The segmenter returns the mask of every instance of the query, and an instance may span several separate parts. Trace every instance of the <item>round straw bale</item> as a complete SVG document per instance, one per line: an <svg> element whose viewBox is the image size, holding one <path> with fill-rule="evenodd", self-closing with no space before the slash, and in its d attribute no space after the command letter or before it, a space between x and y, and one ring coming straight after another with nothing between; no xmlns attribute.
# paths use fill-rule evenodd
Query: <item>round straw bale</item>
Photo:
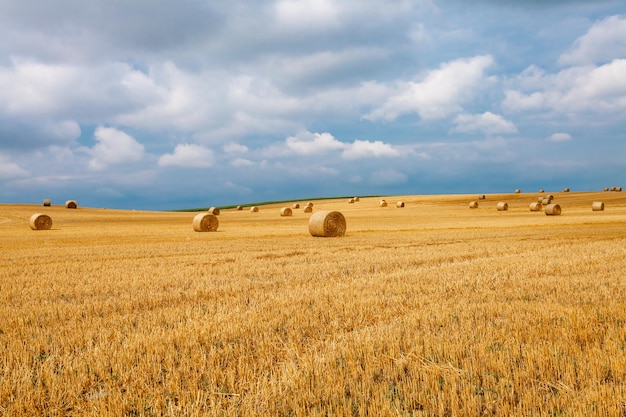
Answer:
<svg viewBox="0 0 626 417"><path fill-rule="evenodd" d="M604 203L602 202L593 202L592 205L592 211L604 211Z"/></svg>
<svg viewBox="0 0 626 417"><path fill-rule="evenodd" d="M280 211L280 215L284 217L291 216L292 216L292 209L288 207L282 207Z"/></svg>
<svg viewBox="0 0 626 417"><path fill-rule="evenodd" d="M359 199L361 198L357 197L352 198L354 199L354 202L358 202L361 200Z"/></svg>
<svg viewBox="0 0 626 417"><path fill-rule="evenodd" d="M520 189L516 189L515 192L517 194L521 193L521 190Z"/></svg>
<svg viewBox="0 0 626 417"><path fill-rule="evenodd" d="M312 202L308 202L306 205L306 207L313 207L313 203Z"/></svg>
<svg viewBox="0 0 626 417"><path fill-rule="evenodd" d="M482 194L478 196L479 201L480 200L484 200L486 199L486 195L484 194Z"/></svg>
<svg viewBox="0 0 626 417"><path fill-rule="evenodd" d="M193 219L192 226L193 224L193 229L197 232L206 232L217 231L219 225L219 221L217 216L213 214L209 213L198 213Z"/></svg>
<svg viewBox="0 0 626 417"><path fill-rule="evenodd" d="M570 192L570 188L566 187L563 189L563 192Z"/></svg>
<svg viewBox="0 0 626 417"><path fill-rule="evenodd" d="M306 206L304 209L304 213L311 213L313 210L312 206Z"/></svg>
<svg viewBox="0 0 626 417"><path fill-rule="evenodd" d="M539 203L542 203L545 197L539 196L537 200Z"/></svg>
<svg viewBox="0 0 626 417"><path fill-rule="evenodd" d="M561 208L559 204L557 204L551 203L553 204L549 204L546 206L544 211L546 215L560 215L561 213Z"/></svg>
<svg viewBox="0 0 626 417"><path fill-rule="evenodd" d="M544 193L545 192L544 189L540 189L539 192L540 193Z"/></svg>
<svg viewBox="0 0 626 417"><path fill-rule="evenodd" d="M250 206L250 212L258 212L259 210L260 209L256 206L252 206L251 208Z"/></svg>
<svg viewBox="0 0 626 417"><path fill-rule="evenodd" d="M49 207L50 205L51 207L51 200L49 199L44 199L43 202L43 206Z"/></svg>
<svg viewBox="0 0 626 417"><path fill-rule="evenodd" d="M399 208L403 208L405 207L405 203L403 201L399 201L396 203L396 207Z"/></svg>
<svg viewBox="0 0 626 417"><path fill-rule="evenodd" d="M355 202L354 198L350 198L348 201L348 203L352 204L353 203Z"/></svg>
<svg viewBox="0 0 626 417"><path fill-rule="evenodd" d="M240 211L244 209L243 208L241 205L237 205L239 206L236 206L236 210Z"/></svg>
<svg viewBox="0 0 626 417"><path fill-rule="evenodd" d="M328 210L326 211L320 211L313 214L309 220L309 231L312 236L319 237L339 237L345 235L346 227L346 222L345 218L341 212Z"/></svg>
<svg viewBox="0 0 626 417"><path fill-rule="evenodd" d="M551 203L551 200L547 198L543 198L540 202L543 204L541 205L547 205Z"/></svg>
<svg viewBox="0 0 626 417"><path fill-rule="evenodd" d="M604 190L605 192L609 191L609 188L605 187Z"/></svg>
<svg viewBox="0 0 626 417"><path fill-rule="evenodd" d="M294 203L292 207L294 209L298 209L300 208L300 204L298 203Z"/></svg>
<svg viewBox="0 0 626 417"><path fill-rule="evenodd" d="M620 192L622 191L622 187L621 186L619 187L615 187L615 191Z"/></svg>
<svg viewBox="0 0 626 417"><path fill-rule="evenodd" d="M216 207L210 207L208 210L208 211L210 214L219 215L220 213L220 209Z"/></svg>
<svg viewBox="0 0 626 417"><path fill-rule="evenodd" d="M77 208L77 204L76 200L67 200L65 203L65 208L71 209L75 209Z"/></svg>
<svg viewBox="0 0 626 417"><path fill-rule="evenodd" d="M536 212L542 210L543 206L541 202L534 202L530 204L530 211Z"/></svg>
<svg viewBox="0 0 626 417"><path fill-rule="evenodd" d="M35 213L30 217L29 221L29 225L32 230L50 230L52 226L52 221L51 217L45 214Z"/></svg>
<svg viewBox="0 0 626 417"><path fill-rule="evenodd" d="M616 191L616 187L612 187L611 186L610 191Z"/></svg>
<svg viewBox="0 0 626 417"><path fill-rule="evenodd" d="M507 211L508 209L508 203L504 202L498 202L496 207L498 211Z"/></svg>
<svg viewBox="0 0 626 417"><path fill-rule="evenodd" d="M476 201L471 201L469 204L469 208L473 209L474 208L478 208L478 202Z"/></svg>
<svg viewBox="0 0 626 417"><path fill-rule="evenodd" d="M387 207L388 204L387 204L386 200L382 199L379 202L380 207Z"/></svg>

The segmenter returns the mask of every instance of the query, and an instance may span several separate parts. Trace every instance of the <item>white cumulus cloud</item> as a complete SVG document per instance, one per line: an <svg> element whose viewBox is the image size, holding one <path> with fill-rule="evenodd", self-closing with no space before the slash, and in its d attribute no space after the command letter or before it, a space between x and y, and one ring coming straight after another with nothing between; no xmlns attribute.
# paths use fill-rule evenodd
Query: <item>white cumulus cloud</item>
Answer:
<svg viewBox="0 0 626 417"><path fill-rule="evenodd" d="M562 142L569 141L572 139L571 135L567 133L559 132L560 133L555 133L549 136L547 140L554 142Z"/></svg>
<svg viewBox="0 0 626 417"><path fill-rule="evenodd" d="M356 140L352 143L347 145L342 154L343 159L357 159L371 157L395 157L400 156L400 152L389 144L378 141L371 142L364 140Z"/></svg>
<svg viewBox="0 0 626 417"><path fill-rule="evenodd" d="M518 131L513 123L505 119L501 116L490 112L486 112L481 114L460 114L454 119L455 127L451 130L454 132L468 133L475 132L483 132L487 134L499 134L514 133Z"/></svg>
<svg viewBox="0 0 626 417"><path fill-rule="evenodd" d="M470 58L463 58L442 64L438 69L430 71L421 82L406 82L398 83L396 93L388 98L384 104L364 117L370 120L383 120L392 121L405 114L416 113L423 119L430 120L443 118L461 110L463 104L471 100L476 90L487 81L485 74L486 69L493 64L493 58L487 54Z"/></svg>
<svg viewBox="0 0 626 417"><path fill-rule="evenodd" d="M101 170L105 169L110 165L114 165L139 161L144 157L144 146L129 135L124 132L114 128L103 127L99 127L94 131L94 136L98 143L88 152L93 158L89 163L90 168L96 170Z"/></svg>
<svg viewBox="0 0 626 417"><path fill-rule="evenodd" d="M212 166L214 162L214 154L212 150L195 144L178 144L175 148L173 153L163 155L159 158L158 165L164 167L171 166L175 166L197 168L204 168Z"/></svg>
<svg viewBox="0 0 626 417"><path fill-rule="evenodd" d="M302 132L298 134L287 138L286 143L288 149L297 154L306 155L310 155L323 153L332 150L344 149L346 144L336 139L329 133L320 133Z"/></svg>
<svg viewBox="0 0 626 417"><path fill-rule="evenodd" d="M577 39L573 47L567 52L560 56L559 63L566 65L583 65L597 63L604 63L610 61L616 57L622 57L626 56L626 17L617 15L608 17L596 23L588 30L586 34Z"/></svg>

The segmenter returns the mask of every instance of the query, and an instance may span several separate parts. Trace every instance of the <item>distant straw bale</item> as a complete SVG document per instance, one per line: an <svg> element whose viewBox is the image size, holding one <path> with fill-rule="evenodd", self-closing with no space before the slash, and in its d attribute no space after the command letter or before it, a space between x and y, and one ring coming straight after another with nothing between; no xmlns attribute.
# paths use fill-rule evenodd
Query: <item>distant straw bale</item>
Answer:
<svg viewBox="0 0 626 417"><path fill-rule="evenodd" d="M622 187L621 186L619 187L615 187L615 191L620 192L622 191Z"/></svg>
<svg viewBox="0 0 626 417"><path fill-rule="evenodd" d="M605 192L609 191L609 188L605 187L603 191L605 191Z"/></svg>
<svg viewBox="0 0 626 417"><path fill-rule="evenodd" d="M354 202L358 202L361 200L359 199L361 198L357 197L352 198L354 199Z"/></svg>
<svg viewBox="0 0 626 417"><path fill-rule="evenodd" d="M537 212L542 210L543 206L541 202L534 202L530 204L530 211Z"/></svg>
<svg viewBox="0 0 626 417"><path fill-rule="evenodd" d="M305 212L303 213L311 213L313 211L313 207L311 206L306 206L303 211Z"/></svg>
<svg viewBox="0 0 626 417"><path fill-rule="evenodd" d="M592 211L604 211L605 206L604 203L604 202L593 202L592 205Z"/></svg>
<svg viewBox="0 0 626 417"><path fill-rule="evenodd" d="M566 187L563 189L563 192L570 192L570 188Z"/></svg>
<svg viewBox="0 0 626 417"><path fill-rule="evenodd" d="M313 203L311 202L307 202L306 207L313 207Z"/></svg>
<svg viewBox="0 0 626 417"><path fill-rule="evenodd" d="M292 216L292 209L288 207L282 207L280 211L280 215L283 217Z"/></svg>
<svg viewBox="0 0 626 417"><path fill-rule="evenodd" d="M540 189L539 192L540 193L544 193L545 192L544 189Z"/></svg>
<svg viewBox="0 0 626 417"><path fill-rule="evenodd" d="M546 206L544 211L546 215L560 215L562 210L559 204L556 204L552 203L554 204L549 204Z"/></svg>
<svg viewBox="0 0 626 417"><path fill-rule="evenodd" d="M208 209L208 213L216 215L219 215L220 213L220 209L216 207L211 207Z"/></svg>
<svg viewBox="0 0 626 417"><path fill-rule="evenodd" d="M355 202L354 198L350 198L348 201L349 204L351 204Z"/></svg>
<svg viewBox="0 0 626 417"><path fill-rule="evenodd" d="M300 208L300 204L298 203L294 203L292 206L293 209L298 209Z"/></svg>
<svg viewBox="0 0 626 417"><path fill-rule="evenodd" d="M504 202L498 202L496 207L498 211L507 211L508 209L508 203Z"/></svg>
<svg viewBox="0 0 626 417"><path fill-rule="evenodd" d="M469 204L469 208L471 209L478 208L478 202L476 201L471 201Z"/></svg>
<svg viewBox="0 0 626 417"><path fill-rule="evenodd" d="M29 221L29 225L32 230L50 230L52 226L52 219L49 215L39 213L35 213L30 217Z"/></svg>
<svg viewBox="0 0 626 417"><path fill-rule="evenodd" d="M403 208L405 207L405 203L403 201L399 201L396 203L396 207L399 208Z"/></svg>
<svg viewBox="0 0 626 417"><path fill-rule="evenodd" d="M313 214L309 220L309 231L312 236L317 237L340 237L345 235L346 229L346 222L345 218L341 212L328 210L326 211L320 211Z"/></svg>
<svg viewBox="0 0 626 417"><path fill-rule="evenodd" d="M479 201L480 200L484 200L486 199L486 195L484 194L482 194L478 196Z"/></svg>
<svg viewBox="0 0 626 417"><path fill-rule="evenodd" d="M258 212L259 210L260 209L256 206L252 206L251 208L250 206L250 212Z"/></svg>
<svg viewBox="0 0 626 417"><path fill-rule="evenodd" d="M243 210L243 206L239 205L237 207L236 205L236 210L240 211Z"/></svg>
<svg viewBox="0 0 626 417"><path fill-rule="evenodd" d="M67 200L65 203L65 208L72 209L76 209L77 207L77 201L75 200Z"/></svg>
<svg viewBox="0 0 626 417"><path fill-rule="evenodd" d="M387 204L386 200L382 199L379 202L379 206L382 207L387 207L388 204Z"/></svg>
<svg viewBox="0 0 626 417"><path fill-rule="evenodd" d="M47 207L51 206L51 200L49 199L44 199L43 202L43 206Z"/></svg>
<svg viewBox="0 0 626 417"><path fill-rule="evenodd" d="M193 219L192 223L193 229L197 232L206 232L217 231L219 225L219 221L217 216L213 214L209 213L198 213Z"/></svg>
<svg viewBox="0 0 626 417"><path fill-rule="evenodd" d="M516 189L515 192L517 194L521 193L521 190L520 189Z"/></svg>

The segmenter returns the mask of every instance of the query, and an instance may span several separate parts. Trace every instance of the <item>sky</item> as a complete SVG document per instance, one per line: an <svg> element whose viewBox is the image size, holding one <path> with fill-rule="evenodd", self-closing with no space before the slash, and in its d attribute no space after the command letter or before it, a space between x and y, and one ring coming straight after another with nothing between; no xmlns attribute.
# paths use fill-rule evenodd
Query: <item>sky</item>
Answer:
<svg viewBox="0 0 626 417"><path fill-rule="evenodd" d="M214 0L57 0L0 0L0 203L39 203L49 197L55 205L74 198L80 206L157 210L233 205L264 201L343 196L524 192L563 189L586 191L626 185L626 3L622 0L475 0L230 0L226 2Z"/></svg>

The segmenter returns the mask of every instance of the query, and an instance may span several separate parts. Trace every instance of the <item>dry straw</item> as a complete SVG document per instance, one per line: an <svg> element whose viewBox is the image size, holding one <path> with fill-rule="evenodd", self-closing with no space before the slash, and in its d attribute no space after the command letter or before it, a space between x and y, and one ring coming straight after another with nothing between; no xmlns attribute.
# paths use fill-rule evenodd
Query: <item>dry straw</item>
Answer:
<svg viewBox="0 0 626 417"><path fill-rule="evenodd" d="M543 206L541 202L534 202L530 204L530 211L537 212L542 210Z"/></svg>
<svg viewBox="0 0 626 417"><path fill-rule="evenodd" d="M355 199L354 198L350 198L348 201L349 204L351 204L355 202Z"/></svg>
<svg viewBox="0 0 626 417"><path fill-rule="evenodd" d="M484 200L486 199L486 195L484 194L482 194L478 196L479 201L480 200Z"/></svg>
<svg viewBox="0 0 626 417"><path fill-rule="evenodd" d="M29 221L29 225L32 230L50 230L52 226L52 221L51 217L45 214L35 213L30 217Z"/></svg>
<svg viewBox="0 0 626 417"><path fill-rule="evenodd" d="M593 202L592 205L592 211L604 211L604 209L605 207L603 202Z"/></svg>
<svg viewBox="0 0 626 417"><path fill-rule="evenodd" d="M283 207L282 209L281 207L280 214L283 218L284 217L292 216L292 209L288 207Z"/></svg>
<svg viewBox="0 0 626 417"><path fill-rule="evenodd" d="M67 200L65 203L65 208L71 209L75 209L77 208L77 204L76 200Z"/></svg>
<svg viewBox="0 0 626 417"><path fill-rule="evenodd" d="M300 208L300 204L298 203L294 203L292 207L294 209L298 209Z"/></svg>
<svg viewBox="0 0 626 417"><path fill-rule="evenodd" d="M219 215L220 213L220 209L216 207L212 207L208 209L208 211L210 214Z"/></svg>
<svg viewBox="0 0 626 417"><path fill-rule="evenodd" d="M544 189L540 189L539 192L540 193L544 193L545 192Z"/></svg>
<svg viewBox="0 0 626 417"><path fill-rule="evenodd" d="M562 210L559 204L548 204L545 208L544 212L545 212L546 215L560 215Z"/></svg>
<svg viewBox="0 0 626 417"><path fill-rule="evenodd" d="M306 205L306 207L313 207L313 203L312 202L308 202Z"/></svg>
<svg viewBox="0 0 626 417"><path fill-rule="evenodd" d="M209 213L198 213L194 218L192 223L193 229L197 232L206 232L217 231L219 225L219 221L217 216L213 214Z"/></svg>
<svg viewBox="0 0 626 417"><path fill-rule="evenodd" d="M309 231L312 236L317 237L340 237L345 235L346 227L346 220L341 212L327 210L329 211L320 211L313 214L309 220Z"/></svg>
<svg viewBox="0 0 626 417"><path fill-rule="evenodd" d="M382 207L387 207L388 204L387 204L386 200L382 199L379 202L379 206Z"/></svg>
<svg viewBox="0 0 626 417"><path fill-rule="evenodd" d="M236 207L236 210L240 211L243 210L243 206L239 205Z"/></svg>
<svg viewBox="0 0 626 417"><path fill-rule="evenodd" d="M469 208L474 209L474 208L478 208L478 203L477 201L473 201L469 203Z"/></svg>
<svg viewBox="0 0 626 417"><path fill-rule="evenodd" d="M44 199L43 202L43 206L47 207L51 206L51 200L49 199Z"/></svg>
<svg viewBox="0 0 626 417"><path fill-rule="evenodd" d="M252 206L251 208L250 206L250 212L258 212L259 210L260 209L256 206Z"/></svg>
<svg viewBox="0 0 626 417"><path fill-rule="evenodd" d="M520 189L516 189L515 192L517 194L521 193L521 190Z"/></svg>
<svg viewBox="0 0 626 417"><path fill-rule="evenodd" d="M507 211L508 209L508 203L504 202L498 202L496 207L498 211Z"/></svg>
<svg viewBox="0 0 626 417"><path fill-rule="evenodd" d="M563 189L563 192L570 192L570 188L566 187Z"/></svg>
<svg viewBox="0 0 626 417"><path fill-rule="evenodd" d="M403 201L399 201L396 203L396 207L399 208L403 208L405 207L405 203Z"/></svg>
<svg viewBox="0 0 626 417"><path fill-rule="evenodd" d="M354 202L358 202L361 200L359 199L361 198L357 197L352 198L354 199Z"/></svg>
<svg viewBox="0 0 626 417"><path fill-rule="evenodd" d="M605 192L609 191L609 188L605 187L604 190Z"/></svg>
<svg viewBox="0 0 626 417"><path fill-rule="evenodd" d="M615 187L615 191L621 192L622 191L622 187Z"/></svg>
<svg viewBox="0 0 626 417"><path fill-rule="evenodd" d="M304 209L304 213L311 213L313 210L312 206L306 206Z"/></svg>

